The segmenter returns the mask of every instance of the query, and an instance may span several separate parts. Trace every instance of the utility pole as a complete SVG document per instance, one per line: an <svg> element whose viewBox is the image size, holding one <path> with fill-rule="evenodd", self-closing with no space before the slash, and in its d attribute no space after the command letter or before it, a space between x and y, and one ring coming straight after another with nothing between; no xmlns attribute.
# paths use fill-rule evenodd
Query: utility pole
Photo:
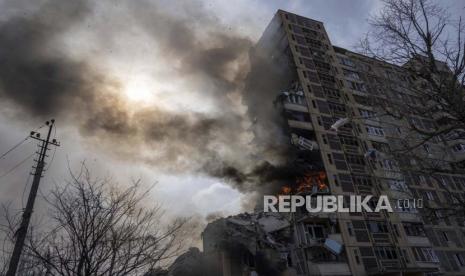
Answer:
<svg viewBox="0 0 465 276"><path fill-rule="evenodd" d="M37 163L35 169L34 176L26 207L23 213L20 226L15 234L16 240L13 252L9 263L9 267L6 276L15 276L20 259L31 217L40 182L45 164L45 159L49 144L50 145L59 146L59 142L54 139L50 140L51 133L54 126L55 119L45 122L48 127L47 139L40 139L40 133L32 131L30 137L39 141L40 141L40 146L38 159L36 161Z"/></svg>

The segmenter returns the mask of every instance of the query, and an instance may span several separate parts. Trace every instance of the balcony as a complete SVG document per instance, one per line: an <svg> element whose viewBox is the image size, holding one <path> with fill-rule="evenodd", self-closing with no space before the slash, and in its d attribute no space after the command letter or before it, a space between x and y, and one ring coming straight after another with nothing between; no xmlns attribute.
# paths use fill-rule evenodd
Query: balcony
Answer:
<svg viewBox="0 0 465 276"><path fill-rule="evenodd" d="M366 174L368 171L366 166L365 165L361 165L352 163L348 163L349 167L351 172L353 172L357 174Z"/></svg>
<svg viewBox="0 0 465 276"><path fill-rule="evenodd" d="M390 170L386 170L382 168L378 168L380 169L376 169L375 174L378 177L394 179L398 179L402 177L402 173L399 171Z"/></svg>
<svg viewBox="0 0 465 276"><path fill-rule="evenodd" d="M292 120L288 120L288 123L289 127L294 128L298 128L310 130L313 130L313 126L311 122L303 121Z"/></svg>
<svg viewBox="0 0 465 276"><path fill-rule="evenodd" d="M385 136L381 136L368 133L367 134L367 138L372 141L386 143L388 142Z"/></svg>
<svg viewBox="0 0 465 276"><path fill-rule="evenodd" d="M341 234L329 234L325 237L327 238L312 239L308 239L301 244L304 247L313 247L317 246L322 247L326 247L324 243L328 240L336 241L339 245L343 246L343 242ZM320 218L322 218L322 216L317 216ZM323 214L328 214L326 213L320 213ZM325 217L325 221L326 219L328 217Z"/></svg>
<svg viewBox="0 0 465 276"><path fill-rule="evenodd" d="M360 184L355 184L356 189L360 195L361 194L364 195L369 194L373 194L372 187L373 186Z"/></svg>
<svg viewBox="0 0 465 276"><path fill-rule="evenodd" d="M391 186L385 183L383 184L382 185L383 193L390 197L395 199L404 198L411 194L411 191L407 189L399 189L401 188Z"/></svg>
<svg viewBox="0 0 465 276"><path fill-rule="evenodd" d="M380 266L381 266L380 270L383 271L394 271L399 269L400 265L400 261L398 260L380 260Z"/></svg>
<svg viewBox="0 0 465 276"><path fill-rule="evenodd" d="M421 263L417 262L415 265L411 264L407 264L406 267L401 267L398 265L402 264L398 261L394 261L390 260L388 261L381 261L381 268L376 268L368 269L368 275L372 276L389 275L425 275L425 273L434 272L438 272L439 268L439 263Z"/></svg>
<svg viewBox="0 0 465 276"><path fill-rule="evenodd" d="M397 216L398 215L400 220L404 221L415 222L420 222L422 221L420 215L417 213L401 212L397 212Z"/></svg>
<svg viewBox="0 0 465 276"><path fill-rule="evenodd" d="M329 94L330 93L325 92L326 99L329 101L341 104L344 104L343 98L341 96L337 96ZM333 90L335 90L334 88Z"/></svg>
<svg viewBox="0 0 465 276"><path fill-rule="evenodd" d="M364 124L366 124L378 127L382 127L381 120L380 122L379 117L362 117L361 120Z"/></svg>
<svg viewBox="0 0 465 276"><path fill-rule="evenodd" d="M303 112L308 112L308 109L306 105L297 104L291 103L284 103L284 108L290 110L298 111Z"/></svg>
<svg viewBox="0 0 465 276"><path fill-rule="evenodd" d="M347 117L347 113L348 112L339 110L333 109L331 111L333 116L339 118L343 118Z"/></svg>
<svg viewBox="0 0 465 276"><path fill-rule="evenodd" d="M419 262L417 261L416 263L417 267L423 269L423 271L437 271L439 267L439 263L433 262Z"/></svg>
<svg viewBox="0 0 465 276"><path fill-rule="evenodd" d="M308 139L302 136L300 136L294 133L292 133L291 136L291 144L292 144L301 150L310 150L308 151L318 150L319 148L319 146L317 142L313 140Z"/></svg>
<svg viewBox="0 0 465 276"><path fill-rule="evenodd" d="M352 125L349 124L339 128L338 133L339 134L341 134L349 136L354 136L353 132L353 128Z"/></svg>
<svg viewBox="0 0 465 276"><path fill-rule="evenodd" d="M332 275L336 276L337 275L345 276L346 275L352 275L352 274L349 267L347 263L343 262L338 262L318 263L314 263L310 262L308 263L309 271L309 275L329 276Z"/></svg>
<svg viewBox="0 0 465 276"><path fill-rule="evenodd" d="M349 88L352 93L353 94L358 95L364 97L366 97L370 95L366 92L361 91L350 88Z"/></svg>
<svg viewBox="0 0 465 276"><path fill-rule="evenodd" d="M391 240L388 233L371 233L373 239L375 243L390 243L391 241Z"/></svg>
<svg viewBox="0 0 465 276"><path fill-rule="evenodd" d="M347 153L354 154L364 154L359 146L344 144L342 144L343 151Z"/></svg>
<svg viewBox="0 0 465 276"><path fill-rule="evenodd" d="M410 245L415 246L420 246L431 247L431 244L428 238L423 236L407 236L407 240Z"/></svg>

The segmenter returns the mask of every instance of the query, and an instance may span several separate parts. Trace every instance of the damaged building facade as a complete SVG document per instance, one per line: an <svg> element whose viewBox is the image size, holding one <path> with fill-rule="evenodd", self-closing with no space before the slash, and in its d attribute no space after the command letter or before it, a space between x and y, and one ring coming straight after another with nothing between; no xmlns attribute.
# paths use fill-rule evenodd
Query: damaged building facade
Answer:
<svg viewBox="0 0 465 276"><path fill-rule="evenodd" d="M273 77L269 79L267 95L273 99L273 109L254 115L259 123L270 112L269 116L283 116L282 130L289 146L293 166L301 171L294 182L284 184L276 194L330 194L347 196L354 195L387 195L392 198L404 198L406 193L416 198L440 202L448 199L440 185L425 175L411 174L401 170L396 159L386 150L402 137L403 122L376 116L380 111L373 100L400 105L406 98L414 104L416 97L407 90L412 84L402 67L380 62L359 54L331 45L323 23L280 10L277 12L253 51L256 59L266 60L265 67L252 59L252 70L267 70L285 80L278 84ZM332 213L310 214L303 210L293 213L263 213L258 202L257 212L219 219L209 224L202 234L204 257L209 260L209 275L296 275L465 275L465 229L461 219L434 221L427 219L417 210L408 207L396 208L394 212L366 213ZM443 175L443 181L449 183L459 195L464 196L465 178L461 175ZM465 158L462 147L450 146L451 158L459 163ZM417 118L426 125L434 122L434 118Z"/></svg>

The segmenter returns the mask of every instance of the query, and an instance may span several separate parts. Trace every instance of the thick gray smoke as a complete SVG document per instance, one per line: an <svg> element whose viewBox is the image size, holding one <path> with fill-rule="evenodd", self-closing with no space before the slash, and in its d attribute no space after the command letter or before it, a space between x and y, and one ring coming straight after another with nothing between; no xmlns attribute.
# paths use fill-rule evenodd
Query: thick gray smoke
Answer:
<svg viewBox="0 0 465 276"><path fill-rule="evenodd" d="M3 102L12 103L18 108L18 114L45 118L60 116L69 125L75 125L90 142L126 158L149 163L170 170L192 170L227 179L241 190L254 190L249 184L264 181L273 181L282 170L264 160L265 148L278 148L264 145L265 141L259 141L263 152L251 152L253 148L247 139L250 129L250 117L238 111L239 100L233 98L239 93L245 105L252 109L260 109L260 98L276 83L257 73L246 79L249 67L246 57L252 45L250 39L240 36L221 26L217 18L209 14L195 2L186 2L181 16L172 16L156 4L144 1L125 1L119 2L133 26L144 33L158 45L158 51L181 66L174 66L177 74L185 76L194 83L200 82L209 86L201 96L212 100L221 112L207 113L181 110L177 111L167 110L157 105L130 110L126 99L119 92L123 84L96 66L91 58L83 59L74 57L60 47L60 39L90 16L95 16L95 6L89 1L65 1L51 0L31 3L20 1L8 1L2 4L4 8L0 18L0 96ZM125 18L109 17L105 25L95 31L101 33L106 46L125 29L112 28L114 22L126 20ZM243 93L246 82L251 91L247 96ZM263 98L268 110L272 100ZM252 85L255 81L251 77L266 85ZM152 155L140 154L149 149Z"/></svg>

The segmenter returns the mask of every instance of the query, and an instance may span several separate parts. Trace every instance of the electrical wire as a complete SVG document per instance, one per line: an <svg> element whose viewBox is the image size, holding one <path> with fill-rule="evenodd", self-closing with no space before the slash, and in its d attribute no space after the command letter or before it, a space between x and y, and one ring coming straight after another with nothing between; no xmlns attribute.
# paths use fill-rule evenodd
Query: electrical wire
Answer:
<svg viewBox="0 0 465 276"><path fill-rule="evenodd" d="M2 159L11 152L13 151L20 146L31 137L28 135L22 140L11 148L4 153L0 156L0 160ZM47 124L44 124L33 130L36 131L44 127Z"/></svg>
<svg viewBox="0 0 465 276"><path fill-rule="evenodd" d="M2 159L8 154L17 148L21 145L27 140L29 139L29 136L28 136L22 140L11 148L4 153L0 156L0 159Z"/></svg>
<svg viewBox="0 0 465 276"><path fill-rule="evenodd" d="M0 178L2 178L6 176L12 172L24 163L29 159L37 153L35 152L31 154L17 164L9 170L3 174L1 176L0 174Z"/></svg>

